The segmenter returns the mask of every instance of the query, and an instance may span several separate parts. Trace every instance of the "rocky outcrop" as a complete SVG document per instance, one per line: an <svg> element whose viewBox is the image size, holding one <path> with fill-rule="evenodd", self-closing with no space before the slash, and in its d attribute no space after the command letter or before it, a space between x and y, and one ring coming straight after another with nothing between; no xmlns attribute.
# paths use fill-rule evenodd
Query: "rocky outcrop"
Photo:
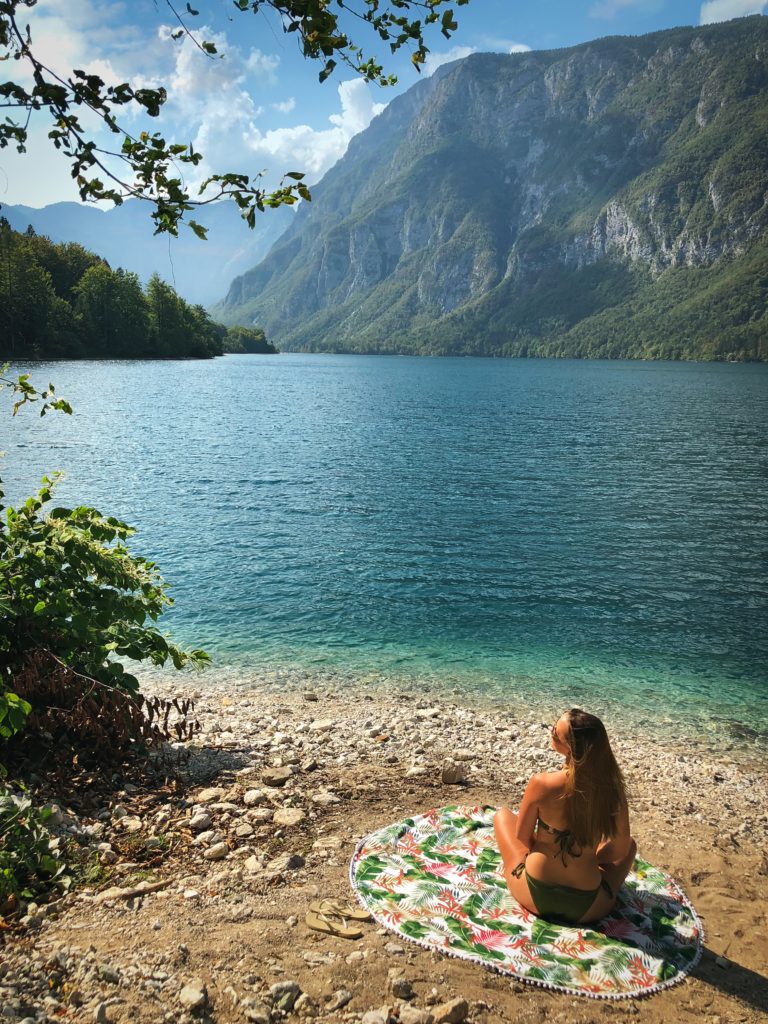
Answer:
<svg viewBox="0 0 768 1024"><path fill-rule="evenodd" d="M762 125L768 113L768 19L758 16L721 25L672 30L638 38L609 38L566 50L506 55L476 54L448 66L393 101L352 144L263 263L235 281L216 313L229 322L257 322L283 347L378 347L395 337L403 351L414 345L416 336L438 338L444 325L471 310L473 329L488 332L506 323L504 312L525 301L532 281L548 274L556 288L558 273L612 265L640 268L654 280L674 268L705 268L765 243L768 220L768 154ZM531 330L546 312L544 299L519 329Z"/></svg>

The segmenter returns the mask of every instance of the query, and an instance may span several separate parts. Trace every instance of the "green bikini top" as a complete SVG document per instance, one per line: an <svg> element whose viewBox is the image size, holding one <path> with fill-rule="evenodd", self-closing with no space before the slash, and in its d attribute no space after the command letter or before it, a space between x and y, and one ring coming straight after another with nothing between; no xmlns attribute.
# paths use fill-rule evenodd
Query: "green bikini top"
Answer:
<svg viewBox="0 0 768 1024"><path fill-rule="evenodd" d="M561 830L553 827L544 822L541 818L537 816L536 828L552 834L564 867L568 867L565 858L568 855L575 858L581 856L581 850L575 851L575 840L570 830ZM556 858L559 855L555 853Z"/></svg>

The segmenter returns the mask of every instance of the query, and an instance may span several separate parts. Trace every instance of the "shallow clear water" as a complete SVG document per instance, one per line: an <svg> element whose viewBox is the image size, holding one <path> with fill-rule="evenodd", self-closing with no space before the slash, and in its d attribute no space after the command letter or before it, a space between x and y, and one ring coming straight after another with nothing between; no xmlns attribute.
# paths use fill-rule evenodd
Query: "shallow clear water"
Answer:
<svg viewBox="0 0 768 1024"><path fill-rule="evenodd" d="M77 409L74 417L4 416L0 437L9 496L28 494L43 473L60 467L68 473L56 501L90 503L137 526L133 549L158 561L177 600L165 623L177 640L209 649L220 667L239 677L274 669L288 680L319 672L343 685L360 680L457 689L470 696L559 709L568 704L624 707L642 718L668 720L684 731L752 738L768 734L768 366L753 365L491 360L285 355L228 357L211 362L38 364L30 368L39 385L51 378Z"/></svg>

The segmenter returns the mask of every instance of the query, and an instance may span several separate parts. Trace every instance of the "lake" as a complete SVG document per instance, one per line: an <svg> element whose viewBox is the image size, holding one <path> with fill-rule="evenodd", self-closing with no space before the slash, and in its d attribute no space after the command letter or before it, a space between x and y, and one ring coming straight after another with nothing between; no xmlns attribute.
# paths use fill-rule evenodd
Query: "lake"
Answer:
<svg viewBox="0 0 768 1024"><path fill-rule="evenodd" d="M137 527L131 549L158 562L177 602L163 623L179 642L209 649L221 674L243 680L265 673L282 685L393 686L458 693L468 700L540 707L550 717L572 703L693 736L707 733L731 745L768 743L768 366L634 362L523 361L284 354L276 357L230 356L208 362L70 362L28 366L38 387L51 380L75 408L75 416L4 415L0 443L7 453L2 470L11 500L27 495L51 469L67 471L55 503L88 503Z"/></svg>

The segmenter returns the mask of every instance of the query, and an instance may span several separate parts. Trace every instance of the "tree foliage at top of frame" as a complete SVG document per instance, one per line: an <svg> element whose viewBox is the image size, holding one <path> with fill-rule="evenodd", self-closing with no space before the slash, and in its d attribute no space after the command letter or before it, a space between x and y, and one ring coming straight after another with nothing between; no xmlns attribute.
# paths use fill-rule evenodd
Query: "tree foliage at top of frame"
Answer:
<svg viewBox="0 0 768 1024"><path fill-rule="evenodd" d="M120 107L140 108L151 117L157 117L168 96L164 88L133 88L127 81L110 87L97 75L75 68L65 78L44 64L35 51L35 42L25 17L38 0L0 0L0 60L22 62L34 81L30 88L12 80L0 83L0 107L10 111L0 122L0 149L13 144L20 153L25 152L31 112L45 110L51 118L50 140L70 160L71 172L83 201L107 200L119 206L126 198L140 198L152 204L155 233L177 234L182 220L202 239L207 229L186 215L197 207L225 198L235 201L250 228L254 227L257 211L312 198L300 171L287 171L277 189L269 193L260 183L261 175L252 176L234 171L207 177L194 198L182 179L183 165L197 166L204 156L190 145L168 141L159 132L131 134L118 121ZM410 49L412 62L418 71L427 57L425 31L435 25L447 39L457 27L452 6L464 6L466 0L276 0L233 0L234 8L243 15L271 10L279 16L284 32L295 36L302 55L322 65L318 78L323 82L340 63L370 82L386 86L396 82L375 56L369 56L341 27L340 18L356 18L394 53L404 47ZM216 60L217 50L213 42L195 37L188 24L201 13L188 2L181 14L170 0L165 1L179 27L171 34L175 40L188 36L203 53ZM100 146L81 122L81 110L95 114L119 142L113 150Z"/></svg>

